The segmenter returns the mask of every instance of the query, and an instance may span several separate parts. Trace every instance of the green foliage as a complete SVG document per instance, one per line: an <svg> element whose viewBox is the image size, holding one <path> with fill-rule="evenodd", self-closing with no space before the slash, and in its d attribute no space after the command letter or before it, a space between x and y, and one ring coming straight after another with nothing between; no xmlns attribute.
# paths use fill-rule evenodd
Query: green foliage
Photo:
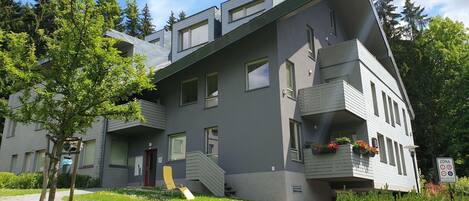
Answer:
<svg viewBox="0 0 469 201"><path fill-rule="evenodd" d="M469 196L469 177L461 177L463 178L459 178L455 185L454 189L457 194L464 194Z"/></svg>
<svg viewBox="0 0 469 201"><path fill-rule="evenodd" d="M122 13L121 9L117 0L98 0L97 3L97 7L98 7L101 14L104 18L105 24L107 26L110 28L123 32L125 30L123 24Z"/></svg>
<svg viewBox="0 0 469 201"><path fill-rule="evenodd" d="M90 188L99 187L100 185L99 179L98 178L94 178L90 176L86 175L78 175L76 176L75 187L80 188ZM57 184L59 188L70 188L71 180L71 175L69 174L60 174L58 178L58 184Z"/></svg>
<svg viewBox="0 0 469 201"><path fill-rule="evenodd" d="M15 174L8 172L0 172L0 188L7 188L7 187L12 181L16 176Z"/></svg>
<svg viewBox="0 0 469 201"><path fill-rule="evenodd" d="M135 0L126 0L127 6L125 10L125 18L126 16L125 27L126 33L132 36L138 37L141 36L140 30L141 30L140 26L138 9L137 4Z"/></svg>
<svg viewBox="0 0 469 201"><path fill-rule="evenodd" d="M167 24L165 25L165 29L169 31L173 30L172 29L173 24L177 22L178 20L175 16L174 12L172 11L171 10L170 15L167 21Z"/></svg>
<svg viewBox="0 0 469 201"><path fill-rule="evenodd" d="M140 31L142 35L142 38L154 32L155 30L154 26L151 21L152 21L151 15L150 12L148 5L149 4L145 4L145 6L143 10L142 11L141 27L141 31Z"/></svg>
<svg viewBox="0 0 469 201"><path fill-rule="evenodd" d="M397 194L393 195L390 191L374 191L366 193L356 193L347 191L345 192L339 192L337 196L337 201L378 201L376 200L383 201L450 201L449 195L445 194L441 194L433 196L430 196L423 193L418 194L413 192L409 193L401 194ZM462 195L460 195L461 200L465 200L469 199L469 197L465 197Z"/></svg>
<svg viewBox="0 0 469 201"><path fill-rule="evenodd" d="M184 20L186 17L186 13L184 11L180 11L182 12L179 12L178 17L178 21Z"/></svg>
<svg viewBox="0 0 469 201"><path fill-rule="evenodd" d="M396 13L396 8L398 7L393 4L393 0L378 0L375 2L375 6L377 11L378 16L380 19L384 31L389 39L399 37L401 37L396 29L396 27L399 23L398 19L401 15L398 13Z"/></svg>
<svg viewBox="0 0 469 201"><path fill-rule="evenodd" d="M346 137L339 137L341 138L337 138L335 139L336 143L340 145L349 144L352 142L350 138Z"/></svg>
<svg viewBox="0 0 469 201"><path fill-rule="evenodd" d="M428 28L422 31L415 40L395 41L391 44L397 63L401 70L401 74L415 112L415 118L413 126L415 141L421 146L417 150L420 167L427 178L437 178L434 161L436 156L450 156L455 159L457 174L461 176L469 175L469 155L465 153L469 150L469 130L467 126L469 122L469 87L469 33L462 23L452 21L447 18L436 17L429 23Z"/></svg>
<svg viewBox="0 0 469 201"><path fill-rule="evenodd" d="M405 36L411 39L415 39L420 31L423 30L429 19L423 12L425 11L424 7L418 6L410 0L406 0L405 2L403 11L401 12L402 16L402 20L408 24L404 27L403 34Z"/></svg>
<svg viewBox="0 0 469 201"><path fill-rule="evenodd" d="M42 184L42 174L38 173L23 173L19 175L14 177L9 184L9 185L5 186L8 188L17 189L25 189L40 188Z"/></svg>

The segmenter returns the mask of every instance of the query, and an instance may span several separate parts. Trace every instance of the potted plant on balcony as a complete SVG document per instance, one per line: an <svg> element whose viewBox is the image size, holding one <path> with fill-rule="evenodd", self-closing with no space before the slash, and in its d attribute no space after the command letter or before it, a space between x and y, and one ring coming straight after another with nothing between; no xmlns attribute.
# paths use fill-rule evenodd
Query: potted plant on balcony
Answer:
<svg viewBox="0 0 469 201"><path fill-rule="evenodd" d="M353 152L357 154L365 156L374 157L378 152L377 148L370 146L369 144L362 140L356 140L352 147Z"/></svg>
<svg viewBox="0 0 469 201"><path fill-rule="evenodd" d="M330 143L325 145L323 144L318 144L313 146L312 149L313 154L317 155L319 154L336 153L336 152L338 149L338 144L334 142L330 142Z"/></svg>
<svg viewBox="0 0 469 201"><path fill-rule="evenodd" d="M351 144L351 139L347 137L339 137L341 138L337 138L336 137L335 142L339 145Z"/></svg>

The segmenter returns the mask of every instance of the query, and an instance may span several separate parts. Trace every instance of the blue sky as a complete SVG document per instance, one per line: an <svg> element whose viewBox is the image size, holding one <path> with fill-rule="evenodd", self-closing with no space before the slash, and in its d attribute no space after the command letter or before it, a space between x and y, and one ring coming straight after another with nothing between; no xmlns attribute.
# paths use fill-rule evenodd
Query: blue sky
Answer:
<svg viewBox="0 0 469 201"><path fill-rule="evenodd" d="M220 4L227 0L137 0L140 10L147 3L149 6L152 16L154 25L155 25L157 29L162 29L172 9L176 14L181 11L185 11L187 15L193 14L212 6L220 7ZM455 20L462 21L469 28L469 0L411 0L417 4L425 7L426 11L429 16L434 16L438 15L451 18ZM405 0L394 0L394 3L399 6L398 11L402 11L402 7L404 4ZM125 7L125 0L119 0L122 7ZM23 2L27 2L32 0L17 0Z"/></svg>

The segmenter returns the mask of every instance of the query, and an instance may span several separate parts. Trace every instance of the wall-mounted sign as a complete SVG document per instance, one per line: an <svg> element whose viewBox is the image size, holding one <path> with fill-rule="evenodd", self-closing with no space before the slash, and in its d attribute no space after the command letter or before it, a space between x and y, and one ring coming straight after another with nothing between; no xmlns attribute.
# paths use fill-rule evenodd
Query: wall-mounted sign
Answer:
<svg viewBox="0 0 469 201"><path fill-rule="evenodd" d="M440 182L443 183L455 183L456 181L456 173L455 171L453 159L448 157L443 157L445 158L437 158L438 174L439 172Z"/></svg>

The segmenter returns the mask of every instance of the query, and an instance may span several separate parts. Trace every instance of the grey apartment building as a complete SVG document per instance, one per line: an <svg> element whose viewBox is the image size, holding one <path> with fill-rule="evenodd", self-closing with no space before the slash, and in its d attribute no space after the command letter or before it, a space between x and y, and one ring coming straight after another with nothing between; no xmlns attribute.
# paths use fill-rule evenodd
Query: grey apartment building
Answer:
<svg viewBox="0 0 469 201"><path fill-rule="evenodd" d="M146 65L158 69L154 78L157 91L138 96L145 121L119 121L99 118L84 138L84 146L79 164L79 173L99 178L104 187L145 186L163 186L162 170L164 165L171 165L176 182L187 185L191 190L221 196L225 195L225 184L236 192L234 196L249 200L274 201L312 200L316 201L332 200L336 190L346 189L364 191L386 187L391 190L405 192L416 188L414 155L407 147L414 145L411 124L414 114L389 46L371 1L366 0L229 0L216 7L208 8L174 24L172 31L161 30L146 37L143 41L112 30L107 35L121 40L117 47L129 55L140 54L147 56ZM6 119L0 151L0 171L29 172L42 170L46 143L45 133L39 125L26 125ZM363 140L380 149L376 157L367 157L352 153L350 145L341 145L335 154L314 155L309 145L326 143L338 137L348 137L354 140ZM10 107L20 107L17 94L11 94L9 101Z"/></svg>

